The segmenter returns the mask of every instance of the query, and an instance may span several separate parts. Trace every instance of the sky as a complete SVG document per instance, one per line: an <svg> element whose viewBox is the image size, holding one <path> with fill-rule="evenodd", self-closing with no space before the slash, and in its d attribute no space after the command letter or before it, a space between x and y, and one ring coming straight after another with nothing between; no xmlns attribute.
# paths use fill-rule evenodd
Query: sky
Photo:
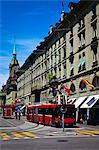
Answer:
<svg viewBox="0 0 99 150"><path fill-rule="evenodd" d="M68 4L70 0L0 0L0 90L2 86L2 85L6 84L6 82L9 76L9 66L12 56L14 44L15 41L17 53L17 58L20 65L21 66L36 47L48 34L50 26L51 25L55 26L56 22L60 22L59 21L61 15L62 5L62 1L64 5L64 10L65 12L69 12ZM80 0L71 0L73 2L77 2Z"/></svg>

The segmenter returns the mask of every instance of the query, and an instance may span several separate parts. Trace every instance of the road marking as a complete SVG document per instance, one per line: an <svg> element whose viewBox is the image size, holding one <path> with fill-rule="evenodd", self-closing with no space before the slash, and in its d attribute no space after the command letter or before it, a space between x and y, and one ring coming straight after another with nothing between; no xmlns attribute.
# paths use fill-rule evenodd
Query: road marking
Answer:
<svg viewBox="0 0 99 150"><path fill-rule="evenodd" d="M99 131L94 130L96 131L92 130L90 132L94 134L99 135Z"/></svg>
<svg viewBox="0 0 99 150"><path fill-rule="evenodd" d="M99 135L99 131L89 130L75 130L76 133L87 135Z"/></svg>
<svg viewBox="0 0 99 150"><path fill-rule="evenodd" d="M9 139L10 139L10 136L5 133L0 133L1 138L6 139L4 140Z"/></svg>
<svg viewBox="0 0 99 150"><path fill-rule="evenodd" d="M24 137L20 134L15 132L11 132L12 135L17 138L21 138Z"/></svg>
<svg viewBox="0 0 99 150"><path fill-rule="evenodd" d="M37 136L29 132L21 132L19 133L15 132L11 132L9 133L0 133L0 138L3 140L8 140L12 139L16 140L19 139L28 139L39 138Z"/></svg>
<svg viewBox="0 0 99 150"><path fill-rule="evenodd" d="M35 137L35 135L30 133L31 132L22 132L22 134L23 134L30 137Z"/></svg>

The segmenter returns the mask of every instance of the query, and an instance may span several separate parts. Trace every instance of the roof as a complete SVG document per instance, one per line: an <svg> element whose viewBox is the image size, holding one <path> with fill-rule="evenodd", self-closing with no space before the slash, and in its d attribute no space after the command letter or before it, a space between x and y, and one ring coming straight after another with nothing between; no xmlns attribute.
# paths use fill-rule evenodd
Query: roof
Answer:
<svg viewBox="0 0 99 150"><path fill-rule="evenodd" d="M80 108L92 108L99 99L99 95L91 95L93 96L89 96L86 101L82 104Z"/></svg>

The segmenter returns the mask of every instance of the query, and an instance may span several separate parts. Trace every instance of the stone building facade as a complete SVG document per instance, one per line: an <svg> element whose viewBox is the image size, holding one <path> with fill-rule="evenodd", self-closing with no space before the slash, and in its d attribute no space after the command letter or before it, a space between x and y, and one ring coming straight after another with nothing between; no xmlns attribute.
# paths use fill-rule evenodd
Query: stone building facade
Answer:
<svg viewBox="0 0 99 150"><path fill-rule="evenodd" d="M49 79L48 75L51 74L56 77L58 84L58 90L63 82L72 92L68 95L65 93L68 99L68 100L85 96L95 95L99 94L99 5L98 1L87 1L85 2L81 0L78 4L73 3L69 3L70 12L66 13L62 9L61 18L54 28L51 24L49 33L40 44L32 53L26 60L18 72L17 87L17 99L21 99L25 104L30 102L33 104L39 102L49 102L49 100L58 101L62 95L59 95L59 92L57 92L56 96L53 96L53 92L51 95L51 89L49 83ZM92 84L95 88L88 87L85 83L82 82L82 78L86 80Z"/></svg>

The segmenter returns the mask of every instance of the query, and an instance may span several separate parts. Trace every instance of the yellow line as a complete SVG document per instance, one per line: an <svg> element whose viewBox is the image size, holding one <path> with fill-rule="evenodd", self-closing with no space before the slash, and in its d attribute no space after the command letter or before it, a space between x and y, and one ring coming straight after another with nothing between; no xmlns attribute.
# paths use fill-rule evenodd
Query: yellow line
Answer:
<svg viewBox="0 0 99 150"><path fill-rule="evenodd" d="M9 139L11 137L9 136L5 133L1 133L0 136L4 139Z"/></svg>
<svg viewBox="0 0 99 150"><path fill-rule="evenodd" d="M18 138L22 138L23 136L22 135L18 133L12 132L11 134L16 137Z"/></svg>
<svg viewBox="0 0 99 150"><path fill-rule="evenodd" d="M86 130L77 130L74 132L76 132L80 134L87 135L91 135L93 134Z"/></svg>
<svg viewBox="0 0 99 150"><path fill-rule="evenodd" d="M99 131L93 130L74 130L79 133L90 134L95 134L99 135Z"/></svg>
<svg viewBox="0 0 99 150"><path fill-rule="evenodd" d="M94 134L95 134L99 135L99 131L97 131L91 130L90 132Z"/></svg>
<svg viewBox="0 0 99 150"><path fill-rule="evenodd" d="M22 132L22 134L23 134L30 137L34 137L34 135L28 132Z"/></svg>

